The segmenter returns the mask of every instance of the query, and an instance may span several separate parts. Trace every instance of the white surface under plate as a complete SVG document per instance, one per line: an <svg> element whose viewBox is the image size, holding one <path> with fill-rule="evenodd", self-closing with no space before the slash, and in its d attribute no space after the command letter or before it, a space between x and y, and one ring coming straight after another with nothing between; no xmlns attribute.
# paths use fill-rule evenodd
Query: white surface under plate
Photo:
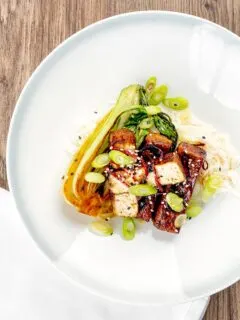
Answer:
<svg viewBox="0 0 240 320"><path fill-rule="evenodd" d="M156 75L160 81L169 85L171 96L185 96L190 100L192 110L199 118L212 124L219 130L230 134L234 146L240 151L239 127L240 117L240 91L238 87L240 78L240 42L237 36L218 26L201 19L181 14L162 12L143 12L118 16L97 23L83 30L67 40L44 61L31 78L19 99L12 122L8 144L8 171L9 183L19 211L33 238L55 266L87 289L99 295L133 304L152 304L181 302L208 295L229 285L240 277L240 231L240 214L236 209L240 207L240 200L231 194L222 194L209 204L203 214L187 223L179 236L167 234L154 229L150 224L145 224L132 242L123 241L118 231L110 238L99 238L88 231L89 218L76 213L74 209L65 204L60 193L61 178L69 161L66 151L82 125L90 123L96 117L95 110L102 114L108 109L123 87L132 83L143 83L150 75Z"/></svg>

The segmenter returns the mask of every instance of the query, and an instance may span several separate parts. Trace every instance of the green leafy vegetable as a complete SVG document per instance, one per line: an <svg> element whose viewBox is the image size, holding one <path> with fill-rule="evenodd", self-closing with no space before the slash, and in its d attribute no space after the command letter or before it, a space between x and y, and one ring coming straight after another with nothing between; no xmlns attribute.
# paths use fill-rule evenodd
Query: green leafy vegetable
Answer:
<svg viewBox="0 0 240 320"><path fill-rule="evenodd" d="M112 109L98 124L94 130L87 138L75 156L78 158L78 166L74 176L70 179L74 179L72 183L69 183L69 179L65 179L64 194L67 201L74 204L76 200L74 196L78 197L79 190L82 188L85 182L85 174L91 170L91 164L97 155L104 152L108 146L108 140L109 134L116 122L119 116L125 112L136 109L136 106L139 106L140 100L140 85L130 85L122 90L117 101L115 105ZM71 178L72 166L70 166L67 173ZM91 189L94 194L95 188Z"/></svg>
<svg viewBox="0 0 240 320"><path fill-rule="evenodd" d="M148 104L148 99L146 91L144 87L140 87L139 93L140 95L140 105L147 106Z"/></svg>
<svg viewBox="0 0 240 320"><path fill-rule="evenodd" d="M160 113L160 114L153 116L154 124L161 134L167 137L174 142L172 148L174 149L177 143L178 135L177 131L174 125L171 121L171 118L167 115L164 113Z"/></svg>
<svg viewBox="0 0 240 320"><path fill-rule="evenodd" d="M149 128L153 127L154 123L152 117L151 117L144 119L140 122L139 127L142 129L151 129Z"/></svg>
<svg viewBox="0 0 240 320"><path fill-rule="evenodd" d="M139 126L136 133L136 145L138 149L144 140L145 136L149 133L149 129L141 129Z"/></svg>
<svg viewBox="0 0 240 320"><path fill-rule="evenodd" d="M148 118L147 112L146 111L144 107L138 109L131 114L127 120L124 125L124 127L129 129L133 131L135 133L137 132L137 128L140 123L145 119Z"/></svg>
<svg viewBox="0 0 240 320"><path fill-rule="evenodd" d="M129 116L128 120L125 122L124 127L127 128L131 130L135 133L136 139L136 144L138 148L142 143L146 135L148 134L149 130L150 129L145 128L141 128L141 126L142 122L149 119L146 111L145 108L141 107L143 108L139 108Z"/></svg>

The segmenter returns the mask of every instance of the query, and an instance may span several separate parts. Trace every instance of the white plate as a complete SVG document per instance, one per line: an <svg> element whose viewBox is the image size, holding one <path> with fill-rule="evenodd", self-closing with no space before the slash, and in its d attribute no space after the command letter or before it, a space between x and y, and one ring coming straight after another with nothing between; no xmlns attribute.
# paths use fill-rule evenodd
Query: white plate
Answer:
<svg viewBox="0 0 240 320"><path fill-rule="evenodd" d="M14 320L39 319L50 320L54 319L63 320L69 319L74 320L120 320L124 319L139 320L157 320L161 319L168 320L201 320L208 306L209 298L204 298L191 302L174 306L167 306L163 305L155 306L136 306L128 305L99 297L86 292L85 290L76 285L74 285L59 273L55 269L37 250L23 226L22 222L15 208L13 199L9 192L0 188L0 251L4 253L0 266L0 281L1 285L0 294L0 319Z"/></svg>
<svg viewBox="0 0 240 320"><path fill-rule="evenodd" d="M118 232L110 238L100 238L89 232L87 228L89 217L75 213L74 209L65 204L60 193L61 178L69 161L66 151L81 125L90 123L96 116L93 111L105 112L123 87L134 82L143 83L151 75L156 75L160 81L170 85L170 95L181 95L189 98L192 110L202 119L229 133L236 148L240 149L240 141L238 137L240 117L240 92L239 88L240 72L240 42L237 36L214 24L196 17L171 12L142 12L117 16L97 23L72 36L47 57L28 82L17 104L11 125L8 146L8 172L9 184L21 216L35 241L57 268L88 289L102 296L131 303L151 304L181 302L208 295L229 285L238 279L240 274L240 229L239 199L229 194L221 195L210 204L201 216L190 221L178 236L162 233L147 223L132 242L123 241Z"/></svg>

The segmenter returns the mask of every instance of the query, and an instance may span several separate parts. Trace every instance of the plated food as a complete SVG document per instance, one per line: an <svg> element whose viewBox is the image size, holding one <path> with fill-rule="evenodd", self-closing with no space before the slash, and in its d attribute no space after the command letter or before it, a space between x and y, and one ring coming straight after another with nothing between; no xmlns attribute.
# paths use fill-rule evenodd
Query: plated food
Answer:
<svg viewBox="0 0 240 320"><path fill-rule="evenodd" d="M182 97L168 97L168 88L165 84L158 86L156 77L150 77L144 86L136 84L128 86L122 90L115 105L99 122L94 130L89 134L76 153L64 178L63 189L65 200L80 212L98 218L92 225L92 229L101 234L110 235L114 232L108 220L116 216L123 218L123 236L129 240L135 237L136 219L152 222L157 229L168 232L178 234L186 220L197 217L202 211L204 206L222 187L231 186L233 182L232 173L238 165L234 151L226 136L217 133L215 129L195 118L191 113L188 100Z"/></svg>

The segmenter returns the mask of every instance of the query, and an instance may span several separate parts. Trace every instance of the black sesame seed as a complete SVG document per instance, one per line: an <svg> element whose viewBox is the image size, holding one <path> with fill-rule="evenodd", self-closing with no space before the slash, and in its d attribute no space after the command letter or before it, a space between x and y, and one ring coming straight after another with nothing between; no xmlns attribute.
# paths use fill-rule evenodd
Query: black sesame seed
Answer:
<svg viewBox="0 0 240 320"><path fill-rule="evenodd" d="M63 180L65 178L64 174L61 178Z"/></svg>
<svg viewBox="0 0 240 320"><path fill-rule="evenodd" d="M178 104L176 103L174 103L174 106L178 106Z"/></svg>
<svg viewBox="0 0 240 320"><path fill-rule="evenodd" d="M70 175L73 176L74 174L72 171Z"/></svg>
<svg viewBox="0 0 240 320"><path fill-rule="evenodd" d="M221 167L219 167L219 171L221 171Z"/></svg>
<svg viewBox="0 0 240 320"><path fill-rule="evenodd" d="M80 139L82 139L82 137L80 136L77 137Z"/></svg>
<svg viewBox="0 0 240 320"><path fill-rule="evenodd" d="M202 136L202 139L206 139L206 137L204 136Z"/></svg>
<svg viewBox="0 0 240 320"><path fill-rule="evenodd" d="M131 209L130 205L128 208L127 206L127 210L130 210Z"/></svg>
<svg viewBox="0 0 240 320"><path fill-rule="evenodd" d="M93 112L96 114L99 112L95 111Z"/></svg>

